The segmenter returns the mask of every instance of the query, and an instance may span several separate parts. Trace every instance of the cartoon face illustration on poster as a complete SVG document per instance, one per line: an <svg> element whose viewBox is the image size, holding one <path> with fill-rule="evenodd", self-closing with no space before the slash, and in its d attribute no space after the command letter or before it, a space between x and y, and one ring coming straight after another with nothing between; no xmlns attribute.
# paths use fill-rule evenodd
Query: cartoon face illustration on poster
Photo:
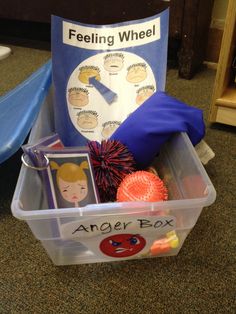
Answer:
<svg viewBox="0 0 236 314"><path fill-rule="evenodd" d="M142 87L141 88L137 90L137 94L136 101L137 105L141 105L142 104L153 94L155 90L154 86L150 85Z"/></svg>
<svg viewBox="0 0 236 314"><path fill-rule="evenodd" d="M147 71L146 69L147 67L145 63L138 63L130 65L127 70L127 74L126 78L128 82L133 83L139 83L143 81L147 78Z"/></svg>
<svg viewBox="0 0 236 314"><path fill-rule="evenodd" d="M87 89L83 88L72 87L74 88L70 88L68 92L69 96L68 97L69 102L72 106L80 108L85 106L88 105L89 101L89 93Z"/></svg>
<svg viewBox="0 0 236 314"><path fill-rule="evenodd" d="M100 76L99 72L100 72L99 68L95 66L84 66L79 69L80 71L78 77L79 81L83 83L84 84L89 84L89 78L94 77L98 80L100 81Z"/></svg>
<svg viewBox="0 0 236 314"><path fill-rule="evenodd" d="M109 71L110 72L116 72L120 71L123 67L124 63L124 54L120 53L111 53L104 56L104 66L105 70Z"/></svg>
<svg viewBox="0 0 236 314"><path fill-rule="evenodd" d="M81 111L81 112L77 114L77 123L80 128L85 129L92 129L96 128L96 127L98 123L98 116L96 112L94 111Z"/></svg>
<svg viewBox="0 0 236 314"><path fill-rule="evenodd" d="M119 126L122 123L118 121L108 121L103 124L102 135L104 139L108 139L114 132Z"/></svg>

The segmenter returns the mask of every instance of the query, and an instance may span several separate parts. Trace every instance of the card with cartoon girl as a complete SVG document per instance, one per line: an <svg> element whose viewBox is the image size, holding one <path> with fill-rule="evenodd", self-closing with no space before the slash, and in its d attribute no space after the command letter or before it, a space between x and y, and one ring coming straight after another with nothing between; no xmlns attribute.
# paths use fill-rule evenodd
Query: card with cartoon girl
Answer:
<svg viewBox="0 0 236 314"><path fill-rule="evenodd" d="M92 166L88 149L86 148L65 148L60 150L48 149L41 150L41 158L48 158L48 166L43 174L45 187L49 205L50 208L77 208L86 206L88 204L92 204L99 203L99 199L97 189L95 183Z"/></svg>

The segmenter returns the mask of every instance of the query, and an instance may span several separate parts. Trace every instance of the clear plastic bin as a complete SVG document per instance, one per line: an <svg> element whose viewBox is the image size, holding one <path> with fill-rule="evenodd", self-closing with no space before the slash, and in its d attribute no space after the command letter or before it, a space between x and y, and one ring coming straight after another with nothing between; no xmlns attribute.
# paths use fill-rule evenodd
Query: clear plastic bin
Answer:
<svg viewBox="0 0 236 314"><path fill-rule="evenodd" d="M11 205L12 212L15 217L26 221L36 238L40 240L54 264L61 265L102 262L162 256L169 256L178 254L187 236L196 223L203 207L211 205L215 200L216 192L187 135L183 133L174 136L164 147L154 163L160 177L165 181L169 191L169 200L165 202L148 203L140 202L95 204L80 208L48 209L40 178L35 171L22 166ZM35 125L32 130L29 141L33 143L40 138L50 134L54 131L52 103L52 94L50 91L43 105ZM168 239L172 239L172 245L169 245ZM153 244L157 245L155 250Z"/></svg>

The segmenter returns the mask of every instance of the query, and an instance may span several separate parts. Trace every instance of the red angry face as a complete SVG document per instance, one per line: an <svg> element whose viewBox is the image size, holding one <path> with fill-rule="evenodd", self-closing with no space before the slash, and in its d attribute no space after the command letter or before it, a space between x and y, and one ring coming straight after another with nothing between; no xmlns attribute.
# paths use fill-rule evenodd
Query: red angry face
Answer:
<svg viewBox="0 0 236 314"><path fill-rule="evenodd" d="M104 239L100 244L100 250L105 254L109 256L114 257L120 258L127 257L137 254L139 252L145 247L146 243L145 239L141 236L140 235L126 234L117 234Z"/></svg>

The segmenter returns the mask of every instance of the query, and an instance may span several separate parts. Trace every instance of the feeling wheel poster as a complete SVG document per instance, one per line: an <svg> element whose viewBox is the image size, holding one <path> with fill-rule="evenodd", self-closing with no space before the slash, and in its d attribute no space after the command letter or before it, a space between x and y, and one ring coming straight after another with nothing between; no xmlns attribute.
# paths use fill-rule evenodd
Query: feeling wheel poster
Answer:
<svg viewBox="0 0 236 314"><path fill-rule="evenodd" d="M65 146L84 146L89 141L101 141L109 138L122 122L140 106L156 91L164 91L166 79L169 9L156 15L138 20L106 25L96 25L86 24L56 16L52 16L52 54L55 122L55 129Z"/></svg>

